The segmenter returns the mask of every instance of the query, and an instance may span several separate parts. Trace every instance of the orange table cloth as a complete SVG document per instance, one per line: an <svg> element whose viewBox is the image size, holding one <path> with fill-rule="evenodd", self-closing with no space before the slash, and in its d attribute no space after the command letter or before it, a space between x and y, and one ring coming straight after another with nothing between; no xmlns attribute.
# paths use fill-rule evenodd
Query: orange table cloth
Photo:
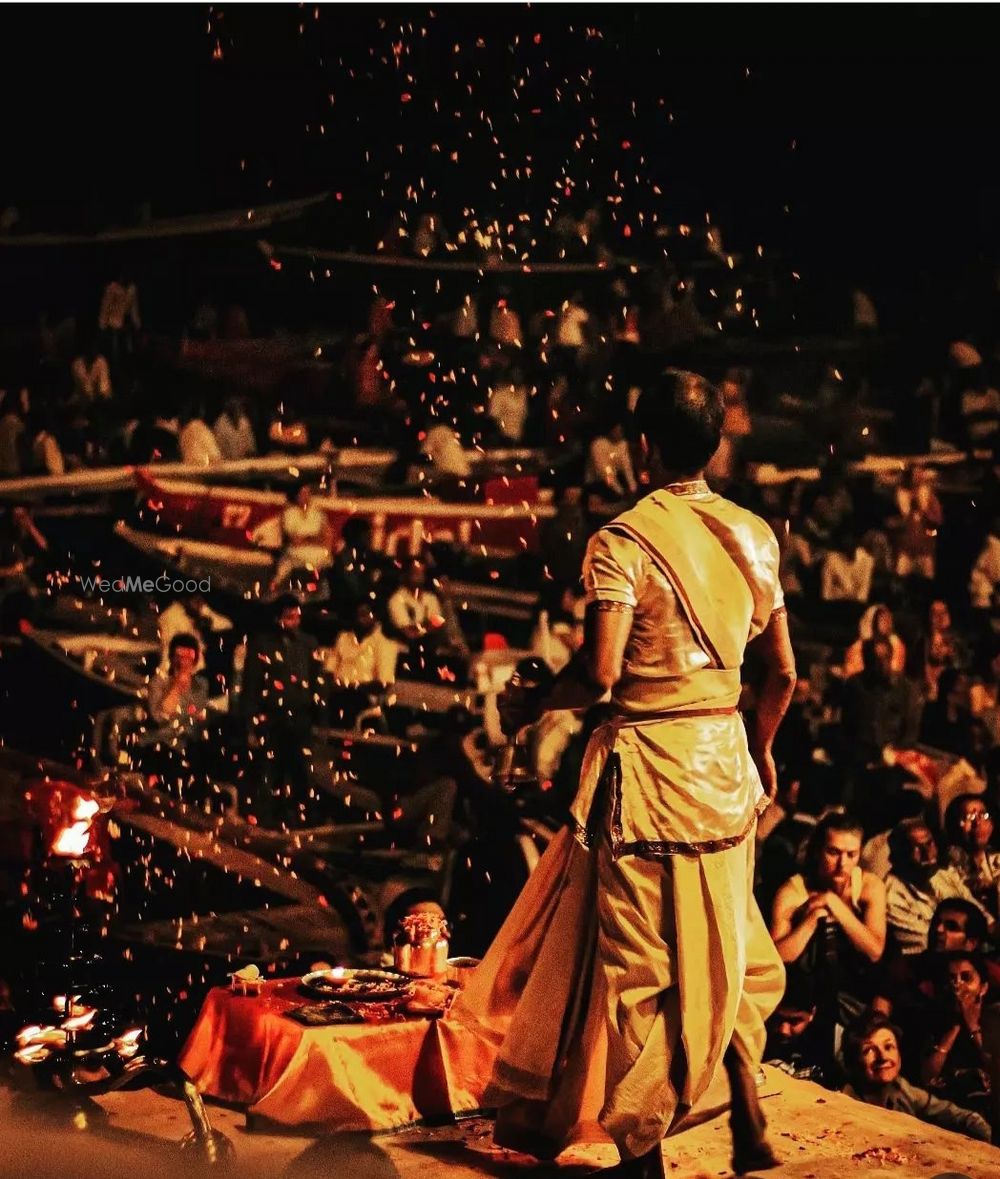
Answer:
<svg viewBox="0 0 1000 1179"><path fill-rule="evenodd" d="M248 1113L285 1125L322 1125L328 1130L367 1131L392 1129L423 1119L479 1109L497 1049L473 1026L449 1018L405 1020L378 1024L350 1024L310 1028L286 1016L290 1009L312 1001L302 994L295 979L265 983L260 997L242 997L223 987L211 990L180 1056L180 1066L203 1094L246 1107Z"/></svg>

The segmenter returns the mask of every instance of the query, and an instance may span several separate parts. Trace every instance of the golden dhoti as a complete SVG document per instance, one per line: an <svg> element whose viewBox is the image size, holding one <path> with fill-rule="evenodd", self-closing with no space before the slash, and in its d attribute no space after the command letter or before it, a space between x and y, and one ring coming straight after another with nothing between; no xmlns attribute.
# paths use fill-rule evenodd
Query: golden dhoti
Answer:
<svg viewBox="0 0 1000 1179"><path fill-rule="evenodd" d="M756 1065L764 1049L764 1021L781 1000L785 973L752 894L753 838L721 852L651 860L630 856L614 860L606 840L588 852L565 830L554 839L454 1012L457 1017L475 1020L501 1046L486 1104L498 1106L496 1142L541 1157L553 1157L572 1142L610 1138L624 1155L640 1155L673 1129L708 1090L731 1038L737 1036Z"/></svg>

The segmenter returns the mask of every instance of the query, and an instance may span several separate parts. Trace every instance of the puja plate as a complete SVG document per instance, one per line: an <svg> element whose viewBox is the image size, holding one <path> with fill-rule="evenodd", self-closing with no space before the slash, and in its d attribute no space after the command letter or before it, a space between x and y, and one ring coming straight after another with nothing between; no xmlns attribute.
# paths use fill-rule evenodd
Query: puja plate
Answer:
<svg viewBox="0 0 1000 1179"><path fill-rule="evenodd" d="M409 994L412 984L407 978L395 972L379 970L335 968L310 972L301 979L301 988L308 993L324 999L334 999L344 1002L374 1002L379 1003L401 998Z"/></svg>

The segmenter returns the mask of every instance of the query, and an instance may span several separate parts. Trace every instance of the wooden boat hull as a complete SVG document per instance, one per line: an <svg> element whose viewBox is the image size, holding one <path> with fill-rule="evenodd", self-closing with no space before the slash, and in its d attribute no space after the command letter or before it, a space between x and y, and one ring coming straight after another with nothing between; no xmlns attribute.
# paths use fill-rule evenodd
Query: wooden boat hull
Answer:
<svg viewBox="0 0 1000 1179"><path fill-rule="evenodd" d="M347 519L362 516L371 519L374 548L389 554L420 551L425 545L442 541L496 556L511 556L538 551L540 522L556 513L552 504L532 502L444 503L428 498L362 498L316 497L315 502L327 513L336 538ZM162 479L148 469L136 471L135 480L144 498L144 512L151 512L156 527L170 533L236 548L250 548L254 534L270 526L272 545L280 543L279 519L288 502L280 493L211 486Z"/></svg>

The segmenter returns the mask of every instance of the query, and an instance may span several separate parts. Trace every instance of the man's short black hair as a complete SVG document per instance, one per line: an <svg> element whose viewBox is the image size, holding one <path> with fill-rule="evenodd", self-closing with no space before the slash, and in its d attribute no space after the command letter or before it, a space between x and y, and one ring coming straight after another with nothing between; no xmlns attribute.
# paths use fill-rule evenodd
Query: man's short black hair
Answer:
<svg viewBox="0 0 1000 1179"><path fill-rule="evenodd" d="M692 475L701 471L713 456L720 443L724 412L723 399L718 389L705 378L692 372L670 368L664 371L653 386L641 394L635 407L634 424L637 434L645 438L648 446L655 447L665 469L683 475Z"/></svg>
<svg viewBox="0 0 1000 1179"><path fill-rule="evenodd" d="M862 822L846 811L836 810L825 815L817 824L807 842L804 859L807 877L812 879L817 872L820 856L825 847L828 834L832 832L857 834L860 840L864 839L864 828Z"/></svg>
<svg viewBox="0 0 1000 1179"><path fill-rule="evenodd" d="M938 969L937 978L939 985L946 986L949 979L949 965L958 962L966 962L970 964L979 976L981 982L989 987L990 978L985 957L978 951L953 950L945 952L938 957L937 965Z"/></svg>
<svg viewBox="0 0 1000 1179"><path fill-rule="evenodd" d="M965 914L965 936L981 946L986 941L988 934L988 925L986 916L978 906L960 896L942 900L937 906L931 920L931 927L938 920L942 913L946 911Z"/></svg>
<svg viewBox="0 0 1000 1179"><path fill-rule="evenodd" d="M173 636L169 644L168 653L171 658L177 649L185 648L193 649L200 654L201 646L199 640L195 635L187 632L179 632Z"/></svg>
<svg viewBox="0 0 1000 1179"><path fill-rule="evenodd" d="M922 828L930 829L928 822L921 814L902 819L890 832L888 839L888 846L892 870L897 873L909 865L911 858L911 849L910 834L915 830Z"/></svg>

